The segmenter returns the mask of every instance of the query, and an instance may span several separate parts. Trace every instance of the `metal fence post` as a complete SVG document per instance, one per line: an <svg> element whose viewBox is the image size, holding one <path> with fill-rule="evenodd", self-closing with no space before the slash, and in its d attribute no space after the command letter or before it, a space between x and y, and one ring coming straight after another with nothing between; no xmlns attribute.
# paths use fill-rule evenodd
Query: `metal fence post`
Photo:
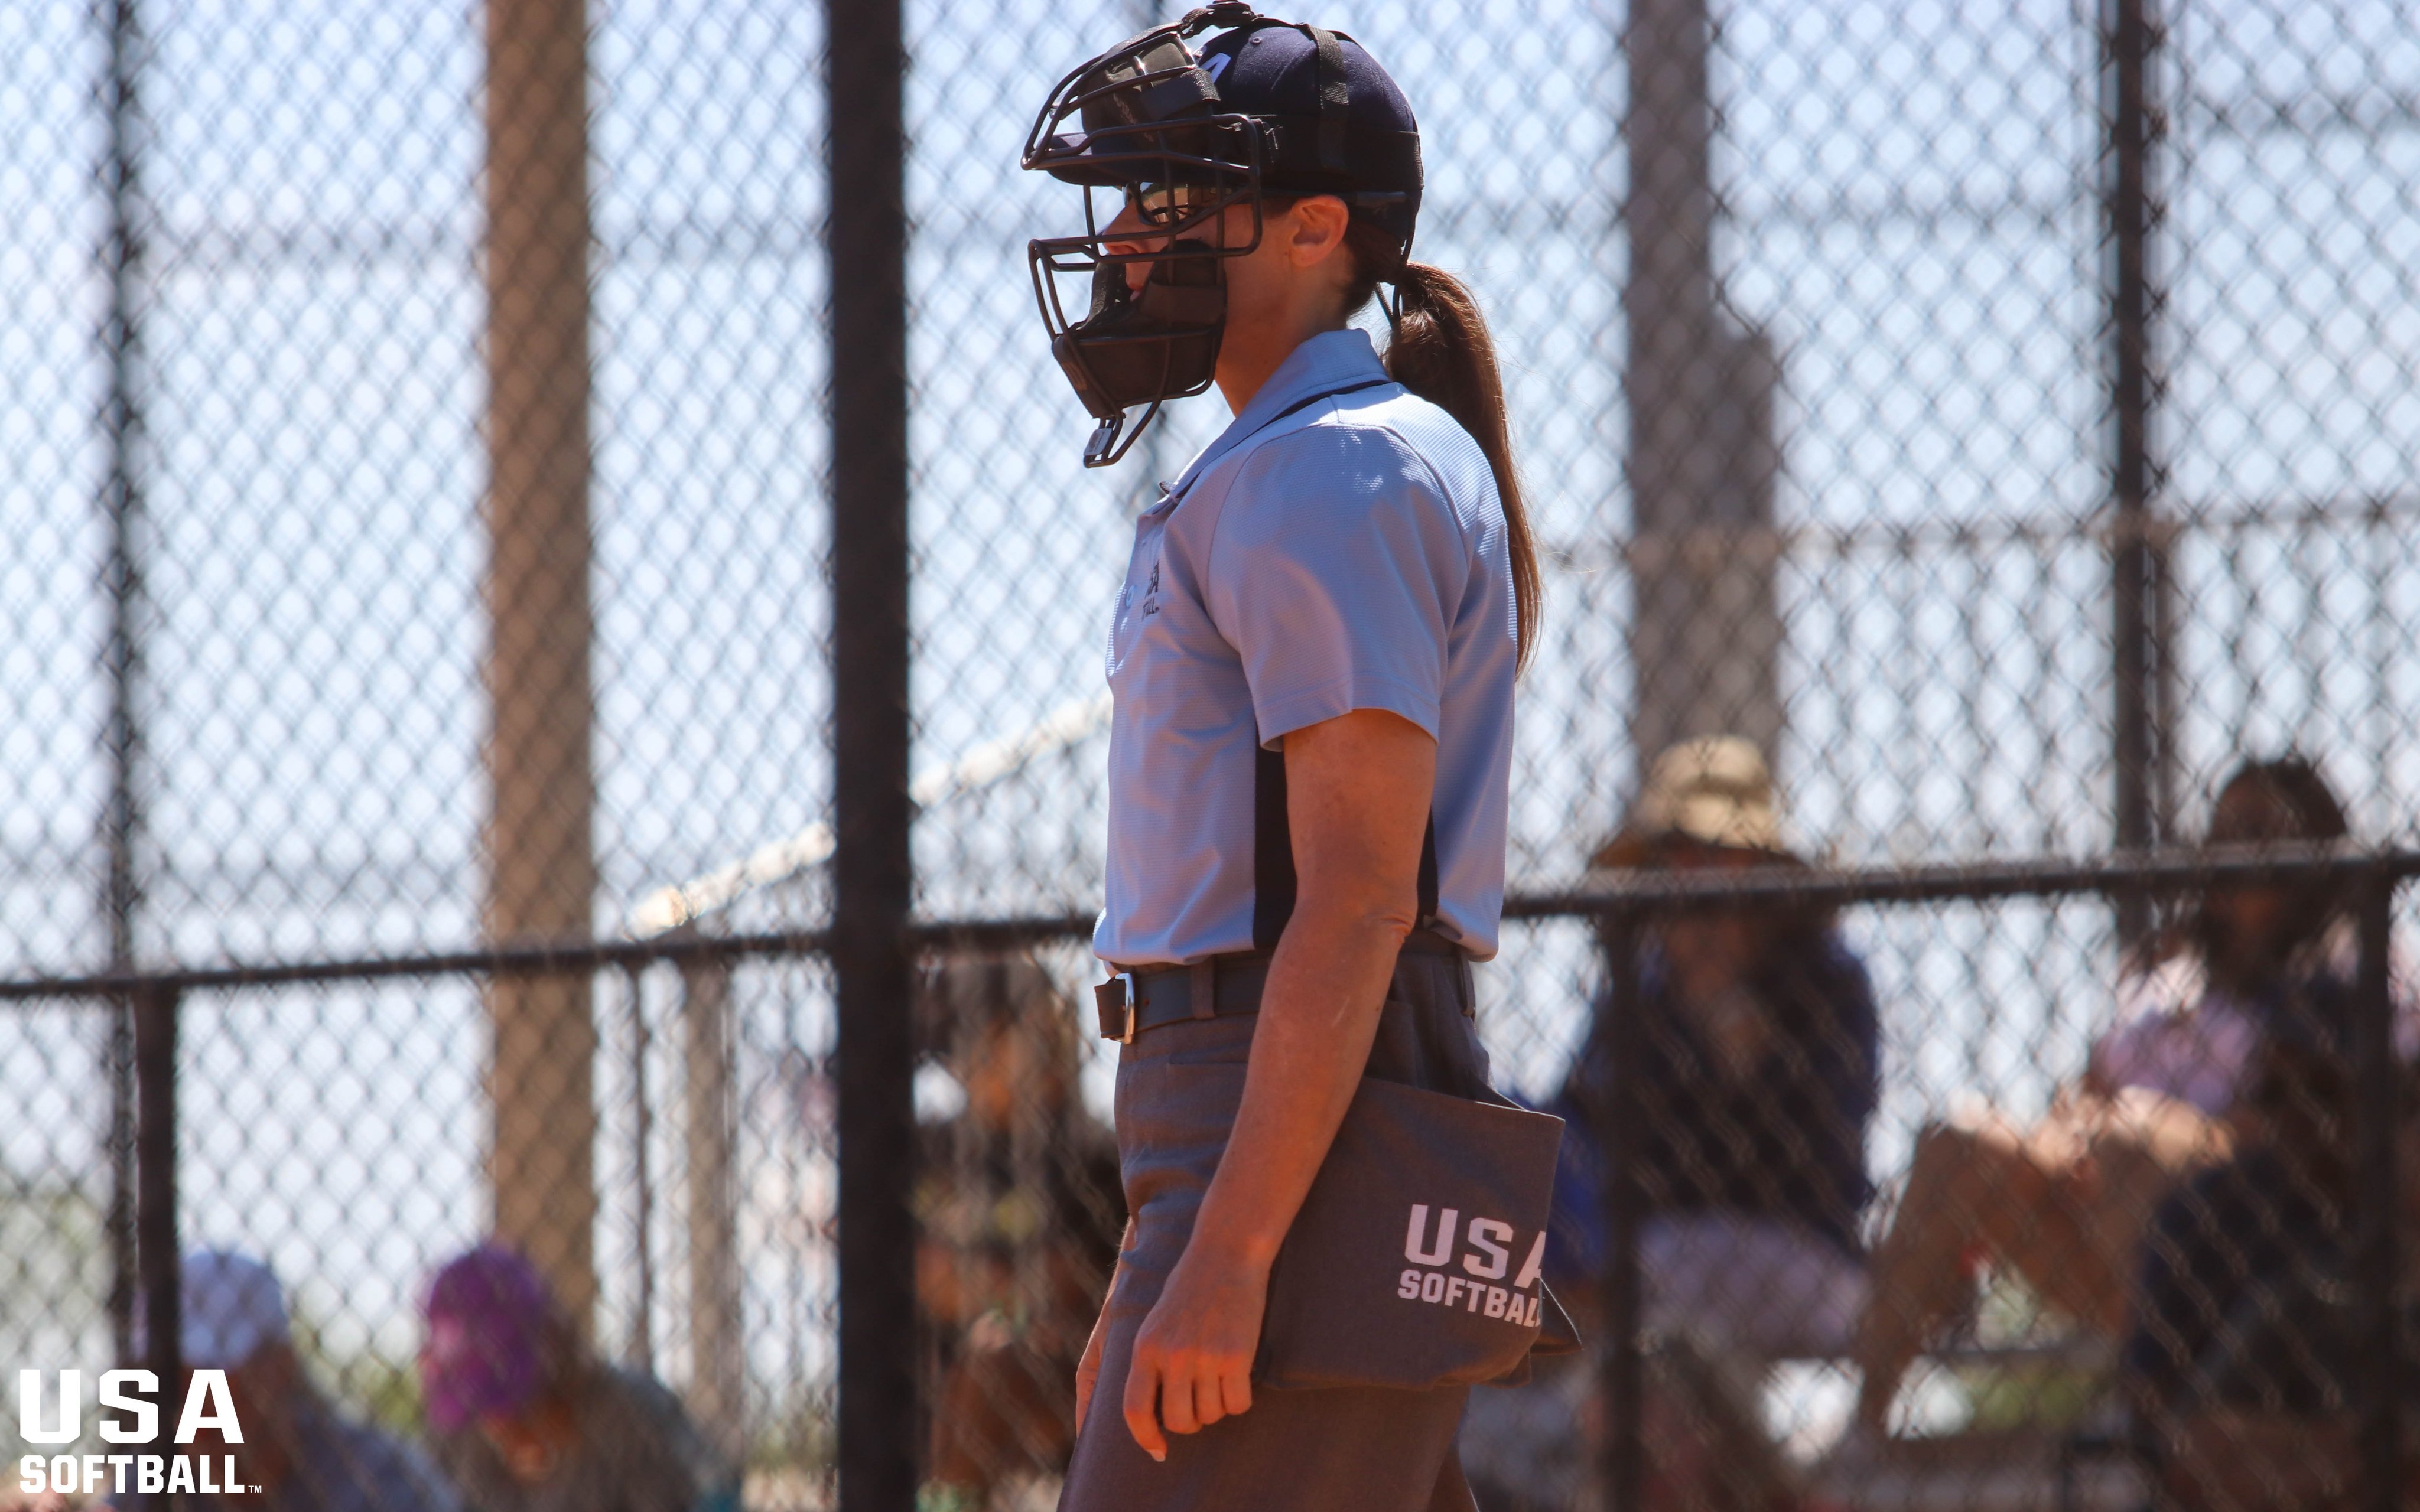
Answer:
<svg viewBox="0 0 2420 1512"><path fill-rule="evenodd" d="M159 1376L160 1436L154 1447L165 1450L180 1393L180 1349L181 1258L178 1235L177 1147L178 992L172 987L147 985L132 994L133 1064L137 1106L135 1137L138 1180L135 1221L145 1336L145 1366ZM153 1504L174 1508L180 1498L171 1491Z"/></svg>
<svg viewBox="0 0 2420 1512"><path fill-rule="evenodd" d="M140 292L147 247L140 212L142 148L139 93L143 41L136 0L103 0L107 62L101 88L108 138L101 170L108 217L99 259L108 287L100 342L106 366L106 392L100 417L106 459L100 503L108 541L102 575L108 615L103 656L109 700L102 742L110 772L101 836L105 863L101 903L108 932L108 964L116 972L132 969L134 918L141 899L133 855L142 825L137 783L144 744L136 700L142 671L143 494L136 466L144 422L137 381L141 346ZM122 999L111 1002L107 1058L110 1097L111 1205L107 1225L113 1265L110 1303L115 1350L121 1359L131 1353L136 1287L132 1043L132 1007Z"/></svg>
<svg viewBox="0 0 2420 1512"><path fill-rule="evenodd" d="M1784 636L1777 601L1778 557L1771 535L1779 456L1773 425L1779 368L1772 340L1761 330L1744 329L1723 300L1712 245L1718 213L1711 159L1717 122L1708 70L1714 29L1706 0L1633 0L1621 39L1629 83L1628 116L1622 126L1631 182L1624 212L1630 259L1621 297L1629 347L1621 386L1630 427L1626 466L1632 501L1630 579L1635 599L1628 646L1636 681L1629 733L1640 772L1673 741L1722 732L1742 734L1771 754L1785 727L1777 677Z"/></svg>
<svg viewBox="0 0 2420 1512"><path fill-rule="evenodd" d="M833 964L838 1020L839 1497L845 1512L908 1512L916 1493L914 1228L907 1199L914 1157L909 962L904 932L911 903L909 762L908 502L903 19L898 0L830 0L826 78L829 125L832 462L831 538L834 759Z"/></svg>
<svg viewBox="0 0 2420 1512"><path fill-rule="evenodd" d="M732 967L724 959L702 958L682 962L684 1029L686 1172L691 1408L706 1437L736 1461L744 1456L747 1381L741 1276L734 1185L736 1165L734 1033L730 997Z"/></svg>
<svg viewBox="0 0 2420 1512"><path fill-rule="evenodd" d="M644 963L625 963L623 973L628 1009L632 1168L634 1295L627 1357L631 1367L649 1376L655 1374L654 1326L656 1279L652 1241L655 1223L655 1184L652 1149L654 1123L648 1064L653 1048L651 1026L647 1019Z"/></svg>
<svg viewBox="0 0 2420 1512"><path fill-rule="evenodd" d="M2355 1061L2358 1080L2359 1211L2356 1227L2360 1336L2373 1341L2364 1395L2360 1457L2367 1493L2365 1504L2383 1512L2397 1508L2401 1461L2400 1352L2403 1347L2397 1290L2400 1262L2397 1227L2403 1209L2397 1158L2400 1072L2396 1054L2390 965L2394 878L2383 872L2362 882L2359 907L2360 957L2356 1013Z"/></svg>
<svg viewBox="0 0 2420 1512"><path fill-rule="evenodd" d="M1601 1194L1606 1219L1599 1388L1606 1424L1601 1470L1606 1505L1612 1512L1629 1512L1642 1505L1644 1471L1642 1357L1639 1339L1640 1281L1637 1251L1640 1196L1636 1172L1638 1123L1637 1072L1640 1037L1637 1018L1639 919L1631 910L1616 910L1604 922L1609 989L1604 1010L1606 1065L1602 1105L1597 1110Z"/></svg>
<svg viewBox="0 0 2420 1512"><path fill-rule="evenodd" d="M491 942L584 937L594 929L591 643L589 250L585 0L487 0L486 20L486 247L489 488L483 504L489 557L481 589L491 638L483 670L489 715L486 933ZM593 982L586 972L498 973L486 986L493 1040L489 1085L495 1230L539 1266L571 1317L590 1325L597 1298Z"/></svg>
<svg viewBox="0 0 2420 1512"><path fill-rule="evenodd" d="M2153 99L2155 58L2162 36L2152 0L2103 0L2102 36L2106 136L2103 183L2107 260L2109 395L2111 433L2114 839L2121 852L2144 852L2160 840L2169 801L2166 681L2165 546L2158 537L2151 504L2157 483L2149 427L2159 391L2152 364L2152 332L2160 303L2149 262L2161 210L2152 180L2152 153L2164 130ZM2132 945L2149 928L2148 895L2136 888L2118 894L2119 939Z"/></svg>

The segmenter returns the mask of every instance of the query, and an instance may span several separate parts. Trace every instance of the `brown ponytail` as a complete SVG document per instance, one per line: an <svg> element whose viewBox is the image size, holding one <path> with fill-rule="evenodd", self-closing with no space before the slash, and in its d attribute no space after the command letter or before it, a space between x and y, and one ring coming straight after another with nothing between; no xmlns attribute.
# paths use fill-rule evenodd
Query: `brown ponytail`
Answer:
<svg viewBox="0 0 2420 1512"><path fill-rule="evenodd" d="M1396 279L1401 304L1396 332L1384 356L1388 373L1408 390L1443 409L1475 440L1491 467L1502 504L1512 570L1519 664L1525 669L1534 650L1543 588L1535 545L1512 451L1504 393L1492 338L1473 295L1458 278L1433 266L1404 261ZM1358 310L1375 293L1379 270L1396 265L1401 251L1392 237L1373 223L1356 217L1349 224L1346 243L1355 257L1357 276L1348 290L1348 309Z"/></svg>

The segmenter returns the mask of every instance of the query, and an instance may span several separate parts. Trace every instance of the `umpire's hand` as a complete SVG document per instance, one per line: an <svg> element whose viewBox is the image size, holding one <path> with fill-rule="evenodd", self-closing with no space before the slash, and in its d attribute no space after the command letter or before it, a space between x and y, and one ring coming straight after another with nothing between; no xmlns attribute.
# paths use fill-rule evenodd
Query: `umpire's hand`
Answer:
<svg viewBox="0 0 2420 1512"><path fill-rule="evenodd" d="M1266 1296L1267 1269L1204 1260L1201 1246L1189 1246L1139 1332L1125 1388L1124 1416L1138 1444L1156 1461L1165 1461L1167 1443L1162 1431L1187 1434L1251 1408L1250 1370L1257 1350Z"/></svg>

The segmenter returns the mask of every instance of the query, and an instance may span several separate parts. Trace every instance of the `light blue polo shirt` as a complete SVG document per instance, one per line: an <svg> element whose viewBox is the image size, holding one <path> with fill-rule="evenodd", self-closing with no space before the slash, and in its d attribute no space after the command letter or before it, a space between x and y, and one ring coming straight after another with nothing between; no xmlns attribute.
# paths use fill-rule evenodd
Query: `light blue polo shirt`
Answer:
<svg viewBox="0 0 2420 1512"><path fill-rule="evenodd" d="M1496 953L1504 880L1516 650L1514 604L1503 508L1483 453L1449 414L1388 379L1366 332L1345 329L1304 342L1138 526L1133 556L1113 616L1107 668L1114 701L1109 750L1106 904L1094 939L1098 955L1124 968L1271 946L1291 909L1295 876L1283 820L1281 736L1359 708L1388 709L1426 730L1438 743L1431 850L1423 862L1423 893L1435 899L1432 927L1482 959Z"/></svg>

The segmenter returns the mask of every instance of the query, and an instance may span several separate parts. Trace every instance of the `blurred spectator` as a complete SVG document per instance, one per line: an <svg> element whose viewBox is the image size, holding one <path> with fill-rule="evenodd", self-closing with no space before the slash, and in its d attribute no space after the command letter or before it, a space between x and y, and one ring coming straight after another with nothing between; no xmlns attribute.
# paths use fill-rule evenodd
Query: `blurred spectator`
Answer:
<svg viewBox="0 0 2420 1512"><path fill-rule="evenodd" d="M2352 1081L2348 1063L2338 1055L2280 1041L2263 1057L2265 1071L2245 1101L2245 1145L2234 1159L2190 1178L2159 1207L2149 1227L2139 1292L2122 1361L2125 1396L2168 1494L2180 1508L2312 1508L2336 1505L2352 1491L2361 1348L2350 1264L2355 1206Z"/></svg>
<svg viewBox="0 0 2420 1512"><path fill-rule="evenodd" d="M930 1478L922 1504L939 1512L991 1505L1016 1483L1063 1473L1075 1438L1073 1379L1112 1266L1125 1212L1113 1134L1081 1105L1081 1055L1073 1006L1031 959L959 955L931 979L923 999L923 1039L964 1094L959 1110L924 1125L915 1205L919 1220L918 1293L931 1329L932 1423Z"/></svg>
<svg viewBox="0 0 2420 1512"><path fill-rule="evenodd" d="M1770 1446L1755 1440L1753 1400L1765 1366L1780 1357L1844 1351L1866 1296L1855 1223L1869 1195L1863 1142L1877 1099L1878 1022L1866 970L1822 909L1712 903L1672 916L1644 931L1637 949L1637 1001L1624 1006L1640 1057L1630 1080L1639 1098L1640 1275L1644 1327L1663 1340L1671 1365L1650 1380L1692 1381L1693 1408L1676 1399L1661 1414L1702 1438L1717 1421L1736 1426L1708 1443L1701 1473L1652 1464L1651 1485L1683 1502L1700 1493L1729 1504L1741 1498L1683 1484L1772 1460ZM1659 756L1628 825L1595 856L1596 866L1716 872L1801 864L1785 848L1769 770L1753 745L1736 737L1707 737L1677 746ZM1606 1227L1596 1148L1612 1082L1611 1016L1602 999L1575 1065L1552 1107L1568 1120L1558 1178L1550 1279L1589 1333L1596 1319L1595 1283L1604 1267ZM1516 1391L1474 1394L1464 1458L1489 1506L1563 1505L1580 1457L1572 1406L1576 1383L1556 1373ZM1730 1409L1715 1413L1701 1400L1717 1389L1732 1394ZM1676 1429L1649 1435L1675 1454L1684 1436ZM1551 1480L1538 1467L1573 1466Z"/></svg>
<svg viewBox="0 0 2420 1512"><path fill-rule="evenodd" d="M737 1473L711 1451L670 1392L651 1380L608 1366L588 1349L533 1266L515 1251L491 1243L470 1251L438 1271L424 1302L427 1336L419 1361L425 1405L439 1461L473 1512L718 1512L738 1506Z"/></svg>
<svg viewBox="0 0 2420 1512"><path fill-rule="evenodd" d="M245 1508L259 1512L456 1512L459 1503L418 1450L371 1427L347 1420L316 1390L292 1346L285 1299L275 1276L258 1260L225 1251L198 1251L183 1257L180 1282L179 1345L186 1371L225 1369L242 1443L233 1443L215 1427L200 1427L194 1443L174 1452L235 1458L235 1484L263 1487L263 1493L219 1497L179 1493L184 1504ZM112 1499L119 1506L165 1505L166 1497L130 1495ZM185 1393L174 1395L163 1419L172 1423Z"/></svg>
<svg viewBox="0 0 2420 1512"><path fill-rule="evenodd" d="M1986 1262L2021 1277L2048 1306L2093 1333L2114 1339L2123 1331L2136 1257L2150 1212L2183 1179L2230 1156L2240 1098L2265 1045L2280 1040L2325 1042L2340 1032L2351 1003L2352 952L2339 901L2325 888L2230 885L2210 887L2187 915L2157 936L2121 980L2119 1026L2092 1048L2083 1077L2059 1090L2046 1118L2032 1127L1983 1107L1922 1133L1891 1228L1874 1252L1871 1302L1859 1333L1855 1358L1863 1372L1855 1422L1860 1442L1878 1442L1907 1367L1974 1299L1976 1271ZM2219 791L2207 842L2213 848L2338 841L2348 833L2342 808L2312 765L2293 757L2242 765Z"/></svg>
<svg viewBox="0 0 2420 1512"><path fill-rule="evenodd" d="M1864 1304L1865 1280L1854 1226L1869 1194L1863 1142L1877 1100L1878 1025L1867 972L1824 911L1783 906L1707 904L1652 925L1641 939L1632 1031L1642 1057L1631 1081L1640 1096L1638 1167L1643 1319L1653 1333L1686 1336L1719 1354L1766 1359L1841 1350ZM1596 856L1597 866L1717 872L1799 863L1783 847L1770 776L1755 747L1736 737L1711 737L1679 745L1659 757L1630 825ZM1579 1281L1601 1273L1604 1213L1592 1157L1611 1083L1610 1018L1601 1010L1558 1103L1571 1122L1558 1193L1559 1257Z"/></svg>

